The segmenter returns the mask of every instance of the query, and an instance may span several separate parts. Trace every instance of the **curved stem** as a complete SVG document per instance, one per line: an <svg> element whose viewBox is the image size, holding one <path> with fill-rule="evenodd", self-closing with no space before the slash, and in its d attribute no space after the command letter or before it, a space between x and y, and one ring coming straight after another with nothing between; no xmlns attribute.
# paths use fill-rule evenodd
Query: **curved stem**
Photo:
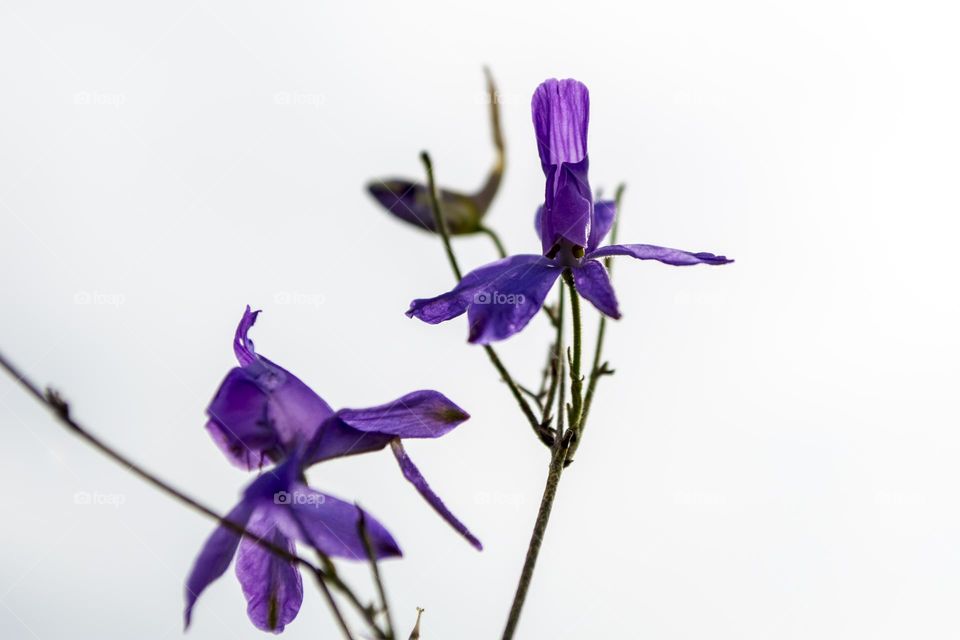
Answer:
<svg viewBox="0 0 960 640"><path fill-rule="evenodd" d="M490 237L494 244L501 259L506 257L507 253L503 244L497 233L491 228L484 226L480 226L478 231L485 234Z"/></svg>
<svg viewBox="0 0 960 640"><path fill-rule="evenodd" d="M441 237L448 260L452 270L458 281L462 280L462 272L451 245L449 232L442 214L438 198L432 162L428 153L424 150L420 155L427 175L427 187L434 219L435 225ZM549 434L537 419L519 387L507 370L494 349L489 345L483 345L486 353L503 380L507 385L538 438L545 444L549 445L551 440Z"/></svg>
<svg viewBox="0 0 960 640"><path fill-rule="evenodd" d="M311 562L261 537L242 526L226 519L210 508L145 469L114 449L77 422L70 416L69 405L55 392L48 389L45 393L0 353L0 366L4 369L33 396L50 410L58 420L72 432L114 461L164 493L176 499L193 510L210 518L237 534L246 537L266 550L285 560L305 568L314 576L322 593L330 606L345 638L353 640L353 636L328 587L326 573Z"/></svg>
<svg viewBox="0 0 960 640"><path fill-rule="evenodd" d="M372 576L377 589L386 625L386 635L388 640L394 640L395 638L392 614L386 594L386 590L382 578L376 556L366 523L365 512L361 509L358 524L358 528L371 569Z"/></svg>
<svg viewBox="0 0 960 640"><path fill-rule="evenodd" d="M427 152L423 151L420 155L423 164L427 175L427 187L434 219L435 225L441 236L448 261L458 281L462 279L462 273L450 242L449 232L445 219L442 215L436 186L431 158Z"/></svg>

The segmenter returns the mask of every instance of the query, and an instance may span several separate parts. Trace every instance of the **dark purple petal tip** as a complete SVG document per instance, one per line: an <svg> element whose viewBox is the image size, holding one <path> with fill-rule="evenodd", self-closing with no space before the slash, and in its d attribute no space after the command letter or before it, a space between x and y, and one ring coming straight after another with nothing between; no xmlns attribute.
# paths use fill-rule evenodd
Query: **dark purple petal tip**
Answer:
<svg viewBox="0 0 960 640"><path fill-rule="evenodd" d="M248 337L248 333L251 327L255 324L257 317L261 311L252 311L248 304L235 332L233 348L236 356L241 366L245 366L256 360L256 355L253 342Z"/></svg>
<svg viewBox="0 0 960 640"><path fill-rule="evenodd" d="M442 394L432 390L419 390L407 394L395 400L375 407L360 409L344 409L337 412L337 417L349 426L362 432L384 434L406 438L434 438L442 436L469 418L469 414Z"/></svg>

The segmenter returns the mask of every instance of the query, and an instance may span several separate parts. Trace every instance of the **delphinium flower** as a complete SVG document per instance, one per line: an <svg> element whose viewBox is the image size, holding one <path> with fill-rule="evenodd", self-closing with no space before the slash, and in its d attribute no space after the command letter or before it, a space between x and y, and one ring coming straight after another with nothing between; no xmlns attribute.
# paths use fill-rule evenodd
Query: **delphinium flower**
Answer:
<svg viewBox="0 0 960 640"><path fill-rule="evenodd" d="M499 116L499 96L490 71L485 69L493 139L496 155L495 161L484 183L478 191L469 194L449 189L438 189L438 197L441 202L444 220L449 234L456 235L465 235L483 231L483 218L490 206L500 186L505 164L505 154ZM430 201L429 192L425 184L401 178L385 178L371 181L367 186L368 192L388 211L398 218L427 231L437 232Z"/></svg>
<svg viewBox="0 0 960 640"><path fill-rule="evenodd" d="M547 295L564 270L569 270L578 293L609 317L620 318L619 306L606 269L598 258L622 255L678 266L701 264L722 265L733 261L707 252L692 252L645 244L600 245L612 226L616 212L612 201L594 202L588 179L587 133L589 118L589 95L586 86L577 80L550 80L544 82L535 91L532 102L533 121L542 168L546 177L545 200L536 213L535 223L542 245L542 255L514 255L486 265L467 273L453 290L432 298L414 300L406 314L432 324L443 322L467 312L470 329L468 339L471 343L486 344L507 338L521 331L542 306Z"/></svg>
<svg viewBox="0 0 960 640"><path fill-rule="evenodd" d="M429 486L402 446L402 438L439 438L469 418L469 414L437 391L425 390L411 392L391 402L370 408L334 410L317 394L293 374L256 352L248 334L259 313L247 307L236 330L233 347L240 366L229 371L208 408L207 430L231 462L246 470L269 468L247 489L242 500L227 518L233 523L243 526L283 548L292 547L293 539L307 543L329 556L361 560L366 558L357 528L363 515L378 557L400 556L399 548L385 528L354 505L308 488L302 473L313 464L334 458L375 451L390 446L405 478L452 527L478 549L483 548L478 540L449 510ZM189 624L192 607L203 588L225 571L239 543L237 574L247 598L250 618L259 628L278 632L295 616L303 596L299 575L293 564L222 526L209 538L188 580L186 618Z"/></svg>

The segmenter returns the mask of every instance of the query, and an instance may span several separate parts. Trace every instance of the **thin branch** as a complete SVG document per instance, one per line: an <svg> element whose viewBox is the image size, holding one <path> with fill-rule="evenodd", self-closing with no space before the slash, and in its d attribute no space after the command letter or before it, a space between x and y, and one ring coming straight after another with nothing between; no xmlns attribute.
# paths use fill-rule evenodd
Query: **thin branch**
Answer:
<svg viewBox="0 0 960 640"><path fill-rule="evenodd" d="M555 323L556 335L548 365L550 372L550 385L543 405L544 409L541 422L545 425L549 424L550 412L557 390L558 384L564 375L564 371L562 359L563 326L564 310L564 288L560 286L557 307L557 319ZM561 425L563 420L562 401L559 420ZM561 435L558 429L557 438Z"/></svg>
<svg viewBox="0 0 960 640"><path fill-rule="evenodd" d="M49 388L45 393L0 352L0 366L4 369L31 395L50 410L58 420L72 432L114 461L164 493L176 499L193 510L210 518L237 534L249 539L263 548L283 559L306 569L312 574L335 616L345 638L353 640L352 634L327 585L327 576L324 571L309 561L261 537L242 526L227 519L197 500L174 487L129 459L93 434L71 417L68 403L56 392Z"/></svg>
<svg viewBox="0 0 960 640"><path fill-rule="evenodd" d="M453 272L458 281L462 280L462 272L451 245L449 233L441 208L437 192L432 162L428 153L424 150L420 156L427 175L427 187L435 224L440 234L448 261ZM535 434L545 445L550 446L553 439L551 433L540 424L517 384L507 370L494 349L489 345L483 345L490 360L511 392L528 421Z"/></svg>
<svg viewBox="0 0 960 640"><path fill-rule="evenodd" d="M486 226L481 225L478 230L480 232L490 237L495 246L500 258L502 259L507 257L507 252L498 234L492 229Z"/></svg>
<svg viewBox="0 0 960 640"><path fill-rule="evenodd" d="M407 640L420 640L421 636L420 633L421 617L425 610L421 607L417 607L417 616L415 625L410 634Z"/></svg>
<svg viewBox="0 0 960 640"><path fill-rule="evenodd" d="M386 592L368 529L366 525L366 520L364 511L360 509L360 517L358 521L358 528L371 569L372 576L377 589L387 628L386 634L389 640L395 640L394 627L391 610L387 599Z"/></svg>
<svg viewBox="0 0 960 640"><path fill-rule="evenodd" d="M539 553L546 531L563 470L572 431L564 433L565 373L565 364L561 357L559 374L560 384L558 396L558 419L557 436L551 450L551 458L546 482L539 509L526 554L523 566L502 638L502 640L512 640L519 622L525 600L531 584ZM558 354L562 348L558 342Z"/></svg>

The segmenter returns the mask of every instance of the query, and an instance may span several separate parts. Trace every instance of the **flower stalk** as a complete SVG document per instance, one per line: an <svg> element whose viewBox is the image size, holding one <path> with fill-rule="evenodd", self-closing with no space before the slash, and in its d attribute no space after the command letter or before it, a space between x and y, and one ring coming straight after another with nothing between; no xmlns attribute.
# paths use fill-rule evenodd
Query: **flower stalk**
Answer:
<svg viewBox="0 0 960 640"><path fill-rule="evenodd" d="M73 433L132 473L191 509L213 520L237 534L247 538L264 549L287 561L306 569L313 577L333 613L344 639L355 640L329 588L327 574L312 562L275 544L240 525L225 518L196 499L176 488L131 460L82 426L70 414L69 404L55 391L49 388L44 392L0 352L0 365L31 395L50 410L61 423ZM380 638L379 629L375 627Z"/></svg>
<svg viewBox="0 0 960 640"><path fill-rule="evenodd" d="M505 367L494 349L489 345L483 346L491 362L507 385L535 434L545 446L551 446L554 438L548 427L540 423L518 385ZM457 280L462 280L463 275L451 244L450 237L441 209L436 186L432 162L428 153L424 150L420 155L427 177L427 185L434 221L441 237L450 266Z"/></svg>

